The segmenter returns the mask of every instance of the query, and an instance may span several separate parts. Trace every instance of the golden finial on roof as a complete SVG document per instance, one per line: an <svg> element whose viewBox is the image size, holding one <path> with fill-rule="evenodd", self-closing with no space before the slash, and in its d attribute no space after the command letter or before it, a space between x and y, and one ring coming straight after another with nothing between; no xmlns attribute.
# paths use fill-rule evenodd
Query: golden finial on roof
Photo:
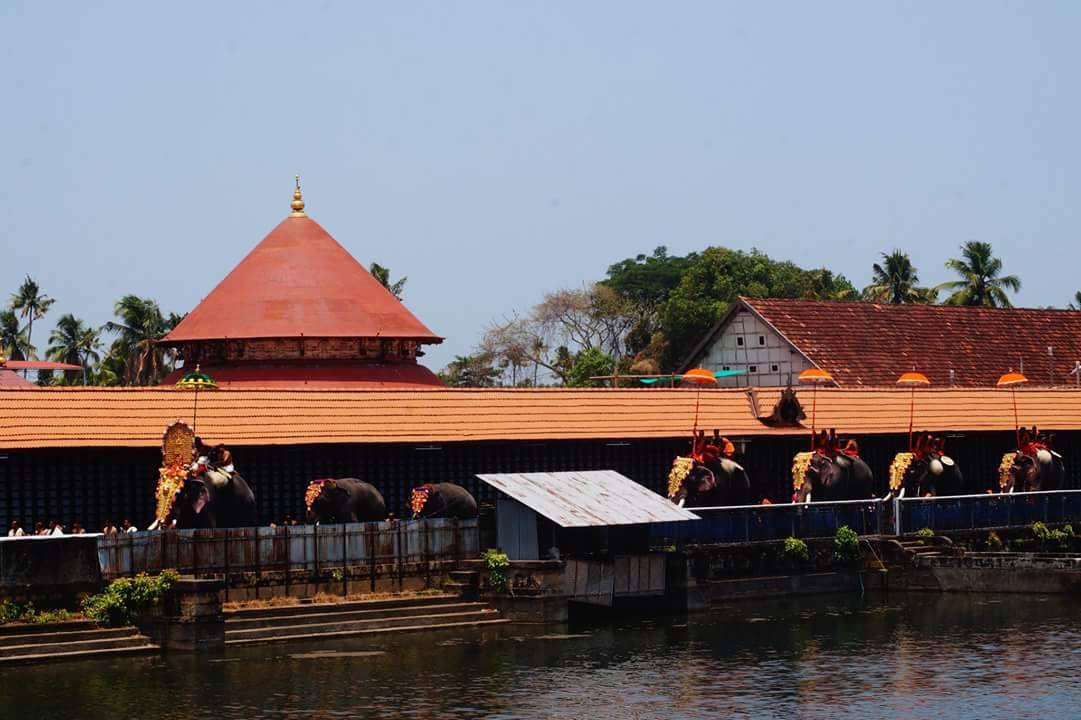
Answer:
<svg viewBox="0 0 1081 720"><path fill-rule="evenodd" d="M292 211L290 215L292 217L305 217L306 213L304 212L305 204L303 200L300 185L299 174L296 177L296 188L293 195L293 200L291 204Z"/></svg>

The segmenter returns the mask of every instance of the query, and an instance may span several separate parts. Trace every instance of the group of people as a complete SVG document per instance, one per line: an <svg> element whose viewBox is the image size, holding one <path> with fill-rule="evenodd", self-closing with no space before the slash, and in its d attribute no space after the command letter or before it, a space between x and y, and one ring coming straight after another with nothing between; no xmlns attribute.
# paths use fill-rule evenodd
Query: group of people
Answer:
<svg viewBox="0 0 1081 720"><path fill-rule="evenodd" d="M54 518L47 525L43 522L39 521L35 523L32 531L26 531L19 520L13 520L10 525L7 537L51 536L72 535L84 535L87 531L79 521L74 521L69 530L58 520ZM132 532L136 532L137 528L133 526L129 519L125 518L119 528L109 519L101 532L106 535L113 535Z"/></svg>

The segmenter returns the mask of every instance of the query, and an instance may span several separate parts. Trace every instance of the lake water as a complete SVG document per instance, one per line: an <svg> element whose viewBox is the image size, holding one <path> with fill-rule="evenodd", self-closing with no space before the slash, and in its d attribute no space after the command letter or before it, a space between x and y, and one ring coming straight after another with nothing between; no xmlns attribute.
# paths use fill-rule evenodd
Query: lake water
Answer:
<svg viewBox="0 0 1081 720"><path fill-rule="evenodd" d="M886 598L830 597L737 604L688 618L580 622L572 625L410 635L299 645L274 645L226 651L223 656L189 655L72 663L0 670L0 716L14 720L93 718L128 720L136 718L230 719L235 718L557 718L562 719L713 718L909 718L960 719L1081 717L1081 602L1067 597L900 594Z"/></svg>

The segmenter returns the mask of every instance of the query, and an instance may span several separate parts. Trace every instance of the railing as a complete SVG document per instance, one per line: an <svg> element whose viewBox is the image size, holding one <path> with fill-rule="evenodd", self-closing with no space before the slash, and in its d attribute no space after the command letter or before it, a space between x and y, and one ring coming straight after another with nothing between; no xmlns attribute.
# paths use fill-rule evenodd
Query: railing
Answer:
<svg viewBox="0 0 1081 720"><path fill-rule="evenodd" d="M407 574L434 562L463 560L480 556L477 520L432 519L427 520L361 523L333 525L196 530L147 531L98 537L98 556L103 578L110 579L145 572L152 574L167 568L194 575L287 573L300 570L316 574L329 569L367 566L373 571Z"/></svg>
<svg viewBox="0 0 1081 720"><path fill-rule="evenodd" d="M1081 490L1065 490L1004 494L987 494L893 499L892 531L898 535L915 532L925 527L940 532L945 531L989 529L1023 526L1039 521L1047 523L1081 522Z"/></svg>
<svg viewBox="0 0 1081 720"><path fill-rule="evenodd" d="M846 525L861 535L882 534L884 501L875 499L864 500L699 508L687 508L702 520L656 524L650 529L653 539L670 539L678 545L690 543L735 543L776 540L794 537L806 539L832 537L838 528Z"/></svg>

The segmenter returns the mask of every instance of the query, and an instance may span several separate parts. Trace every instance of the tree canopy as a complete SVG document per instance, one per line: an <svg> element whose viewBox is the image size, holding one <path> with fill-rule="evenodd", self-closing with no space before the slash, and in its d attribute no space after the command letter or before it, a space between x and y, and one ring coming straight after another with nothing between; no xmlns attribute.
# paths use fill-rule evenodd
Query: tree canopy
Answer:
<svg viewBox="0 0 1081 720"><path fill-rule="evenodd" d="M1003 265L1002 261L994 256L991 245L985 242L970 241L960 247L962 257L946 260L945 267L959 274L961 279L940 284L939 288L952 293L945 299L945 304L956 305L996 307L1012 307L1006 291L1018 292L1021 287L1021 280L1015 275L1001 275Z"/></svg>

